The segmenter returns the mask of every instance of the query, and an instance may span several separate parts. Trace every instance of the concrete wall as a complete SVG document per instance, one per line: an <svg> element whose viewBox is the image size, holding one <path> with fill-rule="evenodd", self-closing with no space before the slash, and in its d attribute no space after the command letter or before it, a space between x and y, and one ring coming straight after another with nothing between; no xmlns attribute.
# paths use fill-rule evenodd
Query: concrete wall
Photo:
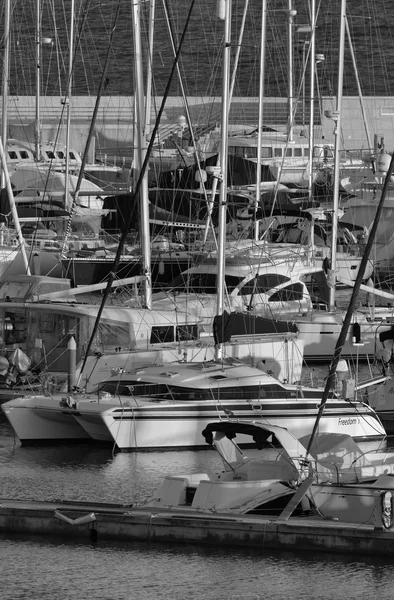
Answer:
<svg viewBox="0 0 394 600"><path fill-rule="evenodd" d="M101 146L131 146L133 138L133 97L125 96L104 96L101 100L97 118L95 144ZM371 143L375 135L384 139L387 150L394 150L394 97L367 97L362 100ZM368 147L367 136L359 97L344 97L342 109L342 133L343 147L347 149ZM7 112L9 128L15 137L22 137L28 132L34 136L35 98L30 96L9 96ZM95 97L72 97L71 114L72 125L71 145L82 151L87 137L95 103ZM40 102L41 108L43 139L53 141L59 135L64 144L66 113L59 97L43 97ZM220 123L220 98L196 97L187 99L193 124L204 125L208 123ZM258 98L235 98L230 109L230 126L237 124L247 130L257 126L258 118ZM334 138L334 122L324 117L324 111L335 108L335 99L323 98L315 105L315 123L318 136L324 136L326 141L332 142ZM284 129L286 125L287 102L285 98L268 98L264 106L264 120L265 124ZM178 116L185 114L183 98L178 97L169 97L161 121L162 126L176 125ZM152 103L151 116L152 127L161 103L162 98L155 98ZM296 113L296 131L302 129L301 106ZM309 111L306 106L306 118ZM18 130L21 125L24 129Z"/></svg>

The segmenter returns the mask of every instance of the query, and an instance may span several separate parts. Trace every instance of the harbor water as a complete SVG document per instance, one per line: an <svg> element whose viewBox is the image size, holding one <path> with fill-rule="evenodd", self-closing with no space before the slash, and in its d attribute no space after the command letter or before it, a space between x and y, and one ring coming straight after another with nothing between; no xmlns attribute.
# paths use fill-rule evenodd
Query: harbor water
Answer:
<svg viewBox="0 0 394 600"><path fill-rule="evenodd" d="M393 598L394 577L390 559L344 555L285 552L231 547L213 547L132 542L128 543L101 542L94 544L85 541L25 535L0 535L1 600L70 600L143 600L172 599L236 600L341 599L377 598L384 600ZM153 494L165 473L199 472L219 467L218 457L214 451L191 451L132 453L113 453L112 449L85 445L33 448L22 448L7 423L0 421L0 488L2 498L97 501L125 504L142 503Z"/></svg>

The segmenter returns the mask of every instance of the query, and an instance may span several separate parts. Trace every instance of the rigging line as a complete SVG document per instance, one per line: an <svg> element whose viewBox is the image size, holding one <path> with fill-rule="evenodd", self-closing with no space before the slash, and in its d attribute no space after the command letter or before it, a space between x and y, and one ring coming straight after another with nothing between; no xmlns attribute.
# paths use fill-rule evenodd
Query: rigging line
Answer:
<svg viewBox="0 0 394 600"><path fill-rule="evenodd" d="M359 418L368 423L365 414L361 413L358 407L357 408L357 403L361 403L364 407L366 407L371 410L368 416L378 417L377 418L379 424L383 427L382 421L377 413L374 414L372 407L368 404L361 400L355 401L350 399L346 401L354 408L356 412L359 416ZM371 427L376 430L377 433L379 433L379 430L371 424Z"/></svg>
<svg viewBox="0 0 394 600"><path fill-rule="evenodd" d="M121 0L118 0L117 10L112 28L104 66L97 94L96 101L85 146L85 149L82 158L82 162L79 168L78 178L67 224L62 246L61 255L64 256L69 235L71 231L71 224L77 208L78 195L87 161L89 149L95 126L101 98L105 83L106 75L115 32L119 16Z"/></svg>
<svg viewBox="0 0 394 600"><path fill-rule="evenodd" d="M208 208L209 204L207 192L202 174L202 170L199 156L198 155L196 141L193 129L189 107L180 70L179 64L177 63L176 68L185 108L187 122L189 129L189 133L194 151L194 155L197 166L197 170L200 176L200 182L203 190L205 202ZM173 28L169 17L167 4L166 0L163 0L163 6L167 25L170 37L171 45L173 52L175 58L176 55L175 38ZM173 141L174 144L179 150L181 158L187 168L188 167L184 153L183 148L179 148L175 141ZM208 218L214 235L214 228L210 212L208 213Z"/></svg>
<svg viewBox="0 0 394 600"><path fill-rule="evenodd" d="M82 32L84 28L91 0L86 0L84 9L83 10L83 16L82 21L80 25L76 42L75 53L74 51L71 73L73 73L76 59L76 52L79 48L81 41L82 36ZM60 124L56 134L54 144L54 148L56 148L59 139L60 133ZM60 117L60 122L63 122L64 113L67 105L63 102ZM66 89L69 89L69 84L70 82L68 77Z"/></svg>
<svg viewBox="0 0 394 600"><path fill-rule="evenodd" d="M162 115L164 111L166 101L169 95L172 81L183 45L195 2L195 0L191 0L191 2L186 22L170 74L159 111L147 149L135 188L133 197L137 197L140 191L154 142L159 126ZM92 345L94 337L97 331L100 319L111 288L113 283L120 260L128 231L130 227L133 216L132 210L130 211L120 239L112 270L110 272L108 278L108 283L103 295L102 301L100 305L90 339L87 346L80 374L80 378L87 360L88 354Z"/></svg>
<svg viewBox="0 0 394 600"><path fill-rule="evenodd" d="M330 367L317 416L308 445L307 454L308 455L317 432L318 426L324 410L324 407L328 399L330 391L333 387L337 368L346 339L356 305L363 277L376 236L377 229L382 216L383 208L394 168L394 154L393 154L386 176L381 196L376 212L374 221L367 241L351 296L346 314L344 318L342 327L335 347L334 354Z"/></svg>
<svg viewBox="0 0 394 600"><path fill-rule="evenodd" d="M78 35L76 47L76 51L78 49L81 39L81 37L84 26L89 8L90 0L86 0L83 16ZM40 203L42 209L42 205L45 201L45 194L47 191L50 175L52 171L51 169L53 161L53 158L51 158L47 172L46 176L46 180L43 191L43 197ZM57 146L60 136L61 128L61 124L66 106L65 103L63 103L61 112L59 125L56 132L55 140L53 146L55 150ZM34 251L34 243L37 239L38 229L33 232L32 245L29 254L29 260L31 259ZM75 54L73 60L72 71L73 71L75 60ZM68 178L69 174L65 172L65 177ZM69 80L68 82L67 88L68 90ZM65 198L65 203L67 200Z"/></svg>

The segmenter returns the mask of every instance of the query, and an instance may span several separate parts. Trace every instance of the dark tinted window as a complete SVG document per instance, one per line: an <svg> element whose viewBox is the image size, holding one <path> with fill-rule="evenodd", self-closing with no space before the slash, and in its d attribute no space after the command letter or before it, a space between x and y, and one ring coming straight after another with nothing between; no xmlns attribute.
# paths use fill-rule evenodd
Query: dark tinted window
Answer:
<svg viewBox="0 0 394 600"><path fill-rule="evenodd" d="M106 381L98 385L96 392L108 392L114 395L120 395L146 397L165 400L170 399L174 401L185 402L189 401L228 400L236 401L239 400L257 400L287 398L288 392L278 384L257 385L237 387L221 388L213 382L211 388L204 389L192 388L171 385L171 376L167 384L163 383L151 383L132 380L122 381Z"/></svg>
<svg viewBox="0 0 394 600"><path fill-rule="evenodd" d="M198 339L198 326L196 325L182 325L176 327L176 341L182 341L193 340Z"/></svg>
<svg viewBox="0 0 394 600"><path fill-rule="evenodd" d="M303 287L301 283L298 283L291 285L279 290L275 293L269 298L269 302L280 302L297 301L301 301L303 298L303 291L304 293Z"/></svg>
<svg viewBox="0 0 394 600"><path fill-rule="evenodd" d="M182 274L173 280L172 288L177 292L184 293L211 294L217 294L216 273L191 273L189 274ZM225 281L228 293L231 293L242 280L242 278L234 276L225 276Z"/></svg>
<svg viewBox="0 0 394 600"><path fill-rule="evenodd" d="M174 328L171 324L171 326L153 326L152 329L150 341L151 344L169 342L174 342Z"/></svg>
<svg viewBox="0 0 394 600"><path fill-rule="evenodd" d="M290 280L290 278L279 274L271 273L273 274L267 274L261 275L251 280L242 287L240 291L240 295L249 295L261 293L265 293L271 289Z"/></svg>

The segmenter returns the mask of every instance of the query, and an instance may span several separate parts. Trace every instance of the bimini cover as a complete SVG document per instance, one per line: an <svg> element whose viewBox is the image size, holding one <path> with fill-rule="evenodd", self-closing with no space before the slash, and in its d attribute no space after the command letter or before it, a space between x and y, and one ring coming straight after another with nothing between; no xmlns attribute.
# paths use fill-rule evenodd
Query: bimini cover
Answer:
<svg viewBox="0 0 394 600"><path fill-rule="evenodd" d="M287 453L290 458L297 459L306 456L306 449L286 428L270 425L251 422L233 421L221 421L208 424L206 428L203 430L202 434L208 444L212 445L213 437L216 432L223 432L227 438L234 439L238 434L243 435L250 436L255 443L257 448L261 449L265 448L268 442L277 446L281 446Z"/></svg>
<svg viewBox="0 0 394 600"><path fill-rule="evenodd" d="M346 434L336 433L322 433L317 434L310 449L310 453L318 462L324 462L330 459L334 463L338 464L340 462L341 468L346 468L351 466L353 462L364 454L352 437ZM308 446L310 435L301 437L299 441L306 447Z"/></svg>

